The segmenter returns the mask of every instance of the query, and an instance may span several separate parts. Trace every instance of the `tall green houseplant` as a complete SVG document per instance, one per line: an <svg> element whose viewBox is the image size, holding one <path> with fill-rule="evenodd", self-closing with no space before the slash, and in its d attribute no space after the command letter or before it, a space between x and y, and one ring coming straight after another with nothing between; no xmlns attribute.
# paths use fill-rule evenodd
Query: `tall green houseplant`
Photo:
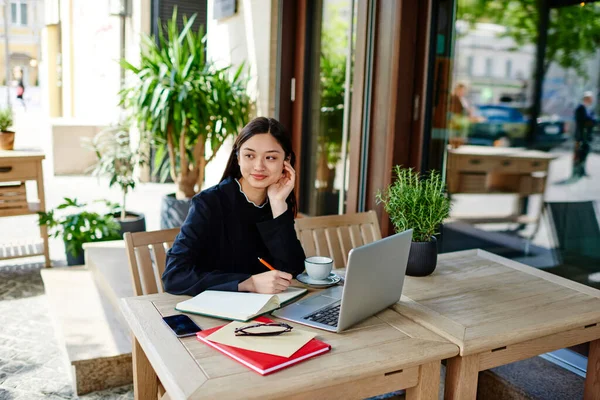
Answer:
<svg viewBox="0 0 600 400"><path fill-rule="evenodd" d="M249 121L253 105L246 92L247 80L243 73L245 68L241 65L233 74L231 66L219 68L205 59L205 40L201 30L195 32L192 28L196 15L188 19L184 17L184 27L180 32L177 25L177 9L166 26L166 32L161 28L158 33L158 40L150 36L142 36L141 62L137 67L123 59L120 65L133 76L121 92L121 103L137 121L145 139L154 144L156 149L155 169L164 181L169 174L177 186L176 198L188 199L200 190L204 181L205 167L214 157L226 139L235 134Z"/></svg>

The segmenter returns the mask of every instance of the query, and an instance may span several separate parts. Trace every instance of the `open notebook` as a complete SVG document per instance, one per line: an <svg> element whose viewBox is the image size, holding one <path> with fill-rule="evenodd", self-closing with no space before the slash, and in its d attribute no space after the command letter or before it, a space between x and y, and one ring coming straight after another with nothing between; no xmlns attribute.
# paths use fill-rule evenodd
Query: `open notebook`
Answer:
<svg viewBox="0 0 600 400"><path fill-rule="evenodd" d="M258 316L272 311L306 293L307 289L290 287L284 292L276 295L272 294L264 294L240 292L215 291L207 290L192 298L179 303L175 307L177 311L192 313L229 320L234 320L246 322Z"/></svg>

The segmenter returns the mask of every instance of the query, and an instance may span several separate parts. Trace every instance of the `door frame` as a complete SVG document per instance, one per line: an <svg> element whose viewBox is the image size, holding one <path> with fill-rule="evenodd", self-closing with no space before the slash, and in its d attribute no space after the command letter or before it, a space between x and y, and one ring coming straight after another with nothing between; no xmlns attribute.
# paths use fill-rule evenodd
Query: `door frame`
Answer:
<svg viewBox="0 0 600 400"><path fill-rule="evenodd" d="M430 17L432 0L400 0L396 1L374 0L360 0L357 4L357 17L355 55L349 135L350 144L349 155L350 163L346 213L353 213L374 209L378 213L383 236L393 233L389 219L375 200L376 192L386 187L392 180L392 169L395 164L420 169L424 142L426 86L427 79L430 29ZM309 0L280 0L279 55L276 106L277 116L284 125L289 127L297 160L296 166L297 176L296 189L300 199L303 168L302 139L307 128L309 76L310 68L308 64L311 28L308 18Z"/></svg>

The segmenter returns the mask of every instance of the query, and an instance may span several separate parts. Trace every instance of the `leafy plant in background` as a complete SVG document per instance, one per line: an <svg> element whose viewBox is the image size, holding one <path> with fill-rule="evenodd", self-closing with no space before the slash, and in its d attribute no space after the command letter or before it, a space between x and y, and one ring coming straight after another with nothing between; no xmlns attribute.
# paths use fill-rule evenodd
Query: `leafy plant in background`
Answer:
<svg viewBox="0 0 600 400"><path fill-rule="evenodd" d="M316 173L317 187L329 191L333 190L333 182L335 178L335 168L341 157L343 134L343 125L347 52L348 42L351 38L348 37L349 22L343 10L344 4L326 4L326 14L332 16L322 28L320 55L319 84L320 94L320 111L317 134L317 166Z"/></svg>
<svg viewBox="0 0 600 400"><path fill-rule="evenodd" d="M143 134L143 140L152 143L156 150L155 167L163 182L170 175L177 186L176 198L181 199L191 198L201 187L204 181L205 167L214 157L225 140L238 132L249 121L253 105L246 92L247 78L243 76L244 68L242 64L232 75L231 66L220 68L205 60L205 42L202 31L194 32L192 27L196 14L189 19L183 17L184 27L180 32L177 25L177 9L166 26L166 34L161 26L158 33L158 41L153 37L143 35L140 65L135 66L125 60L120 61L123 68L133 75L132 79L120 93L121 103L137 122Z"/></svg>
<svg viewBox="0 0 600 400"><path fill-rule="evenodd" d="M111 214L117 212L120 205L103 200L95 202L103 204L107 209L106 213L100 213L87 210L88 204L84 203L79 203L76 198L65 198L63 202L54 209L44 212L38 212L40 226L44 225L48 227L49 236L55 238L62 236L66 249L73 257L77 257L83 250L83 243L104 241L121 239L120 234L120 225L117 221Z"/></svg>
<svg viewBox="0 0 600 400"><path fill-rule="evenodd" d="M145 165L147 161L145 154L140 149L133 151L130 141L130 127L127 121L110 127L100 132L91 140L86 142L86 146L95 152L97 158L97 162L93 167L92 174L95 176L109 176L109 187L116 185L121 189L122 197L122 201L120 207L120 218L125 220L126 214L126 201L128 192L134 189L136 185L136 180L134 174L136 165Z"/></svg>
<svg viewBox="0 0 600 400"><path fill-rule="evenodd" d="M0 132L7 132L9 127L10 128L13 124L13 113L11 108L9 107L5 107L7 108L0 108Z"/></svg>
<svg viewBox="0 0 600 400"><path fill-rule="evenodd" d="M413 242L429 242L435 234L439 233L438 230L443 221L449 216L450 208L450 201L445 192L445 187L441 175L435 171L431 171L427 176L422 177L411 168L404 168L395 165L394 170L396 178L383 192L378 192L376 198L378 203L383 203L397 233L409 229L413 229Z"/></svg>
<svg viewBox="0 0 600 400"><path fill-rule="evenodd" d="M553 62L563 68L575 70L580 77L586 78L585 63L590 56L594 56L600 46L600 4L589 2L570 6L551 9L544 69L544 76ZM488 22L504 26L507 31L500 36L512 38L519 47L529 44L534 44L538 43L539 0L516 0L504 1L482 0L459 0L457 18L472 24L479 22Z"/></svg>

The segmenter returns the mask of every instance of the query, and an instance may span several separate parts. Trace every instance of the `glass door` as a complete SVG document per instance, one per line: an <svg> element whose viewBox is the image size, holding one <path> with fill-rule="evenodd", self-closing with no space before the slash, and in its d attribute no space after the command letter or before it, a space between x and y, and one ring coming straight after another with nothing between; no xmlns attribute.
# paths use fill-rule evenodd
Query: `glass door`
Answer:
<svg viewBox="0 0 600 400"><path fill-rule="evenodd" d="M349 116L352 81L352 73L356 23L356 0L319 0L309 2L308 14L310 38L308 46L309 86L305 130L302 134L302 142L303 166L301 186L300 211L311 216L343 213L345 209L345 198L348 187L349 137Z"/></svg>

